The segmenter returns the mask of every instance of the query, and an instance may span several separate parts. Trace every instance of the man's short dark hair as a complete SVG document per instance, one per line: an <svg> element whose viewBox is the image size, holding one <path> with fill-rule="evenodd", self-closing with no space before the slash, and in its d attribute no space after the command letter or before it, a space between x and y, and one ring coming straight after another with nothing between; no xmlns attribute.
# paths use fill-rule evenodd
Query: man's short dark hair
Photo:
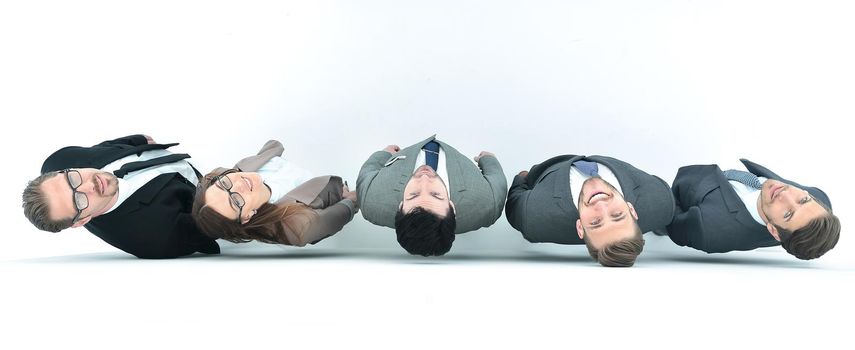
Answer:
<svg viewBox="0 0 855 350"><path fill-rule="evenodd" d="M409 254L425 256L441 256L449 251L455 238L456 221L455 214L450 205L448 211L444 218L428 211L421 207L417 207L405 214L401 208L397 211L395 219L395 226L398 242Z"/></svg>
<svg viewBox="0 0 855 350"><path fill-rule="evenodd" d="M776 225L781 243L782 247L790 254L802 260L808 260L817 258L823 255L834 247L838 242L841 228L839 219L826 208L828 214L815 218L802 227L793 231L790 231Z"/></svg>
<svg viewBox="0 0 855 350"><path fill-rule="evenodd" d="M22 195L22 206L24 210L24 214L35 227L41 230L51 232L58 232L72 226L72 218L70 217L57 220L50 219L50 210L46 194L41 189L42 184L47 180L57 175L59 172L48 172L40 176L29 182Z"/></svg>

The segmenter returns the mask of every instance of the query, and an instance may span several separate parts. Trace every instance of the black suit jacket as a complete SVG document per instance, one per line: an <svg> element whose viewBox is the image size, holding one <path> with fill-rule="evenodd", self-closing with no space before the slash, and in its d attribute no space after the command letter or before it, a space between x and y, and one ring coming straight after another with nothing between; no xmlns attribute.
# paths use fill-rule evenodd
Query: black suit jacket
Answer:
<svg viewBox="0 0 855 350"><path fill-rule="evenodd" d="M505 213L508 220L512 226L523 234L524 238L531 242L549 242L563 244L584 244L583 240L578 237L575 224L579 217L578 210L573 203L574 199L569 186L571 163L580 159L599 163L608 167L615 175L622 189L624 198L634 206L639 217L638 222L642 232L663 229L671 220L675 208L674 201L667 183L658 177L646 173L625 162L605 156L588 156L565 155L552 158L531 168L527 177L516 176L509 191Z"/></svg>
<svg viewBox="0 0 855 350"><path fill-rule="evenodd" d="M672 222L668 227L669 236L677 244L690 247L710 253L720 253L735 250L749 250L781 244L770 235L765 226L755 221L717 164L711 165L693 165L680 168L671 188L677 204L677 211ZM768 169L745 159L741 159L747 170L755 175L784 182L806 190L816 199L831 208L831 204L827 195L818 188L804 186L782 178Z"/></svg>
<svg viewBox="0 0 855 350"><path fill-rule="evenodd" d="M201 233L196 226L190 215L195 187L181 175L176 173L168 173L157 176L135 192L113 211L92 219L84 227L103 240L117 248L141 258L173 258L200 252L210 254L220 253L219 247L215 241ZM144 151L168 148L178 144L148 144L144 135L134 135L103 142L91 147L83 147L73 146L60 149L47 158L40 171L44 173L70 168L94 168L99 169L116 160L132 154L138 154Z"/></svg>

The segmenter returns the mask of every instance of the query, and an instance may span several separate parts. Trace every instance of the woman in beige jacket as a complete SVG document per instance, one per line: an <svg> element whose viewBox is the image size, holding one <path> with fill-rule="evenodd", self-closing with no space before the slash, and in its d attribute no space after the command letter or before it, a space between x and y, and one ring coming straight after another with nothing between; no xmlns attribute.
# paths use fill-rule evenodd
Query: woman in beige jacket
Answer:
<svg viewBox="0 0 855 350"><path fill-rule="evenodd" d="M349 190L339 176L326 176L316 177L303 181L308 173L288 163L281 157L284 148L280 142L273 140L266 143L258 154L241 160L232 169L218 168L205 175L197 186L192 212L193 217L201 231L210 237L219 238L238 243L255 240L267 243L304 246L308 243L313 244L340 231L354 216L357 211L356 193Z"/></svg>

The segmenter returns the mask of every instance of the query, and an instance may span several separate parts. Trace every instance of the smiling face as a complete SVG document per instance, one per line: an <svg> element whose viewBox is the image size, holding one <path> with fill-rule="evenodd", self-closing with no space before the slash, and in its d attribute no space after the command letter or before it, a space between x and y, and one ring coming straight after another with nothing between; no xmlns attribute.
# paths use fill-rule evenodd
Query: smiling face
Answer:
<svg viewBox="0 0 855 350"><path fill-rule="evenodd" d="M828 214L827 210L810 195L806 190L775 180L770 179L763 183L758 201L759 212L762 218L767 224L767 228L772 236L780 241L777 226L790 231L794 231L804 226L809 222L814 219Z"/></svg>
<svg viewBox="0 0 855 350"><path fill-rule="evenodd" d="M271 193L269 189L263 182L260 175L254 172L231 172L223 176L223 181L214 181L212 185L205 190L205 204L213 210L227 218L235 220L241 215L241 223L247 223L259 207L270 200ZM215 177L221 175L212 173L205 177Z"/></svg>
<svg viewBox="0 0 855 350"><path fill-rule="evenodd" d="M418 167L404 188L404 194L402 204L402 209L404 213L410 213L415 207L420 207L444 219L447 214L450 205L453 209L453 204L450 200L447 189L442 180L432 168L426 165Z"/></svg>
<svg viewBox="0 0 855 350"><path fill-rule="evenodd" d="M593 177L586 180L578 200L578 207L580 219L576 222L577 233L580 238L586 238L598 250L605 246L615 242L633 237L636 231L636 221L638 217L632 204L627 202L619 192L609 183L598 177Z"/></svg>
<svg viewBox="0 0 855 350"><path fill-rule="evenodd" d="M78 185L76 191L83 194L76 194L78 203L88 203L88 206L79 215L77 221L73 223L71 227L78 227L83 225L93 218L102 214L111 208L116 202L118 198L118 179L111 173L92 168L79 168L67 173L59 173L42 183L41 188L47 198L47 202L50 209L50 216L52 220L70 219L79 213L75 204L73 185Z"/></svg>

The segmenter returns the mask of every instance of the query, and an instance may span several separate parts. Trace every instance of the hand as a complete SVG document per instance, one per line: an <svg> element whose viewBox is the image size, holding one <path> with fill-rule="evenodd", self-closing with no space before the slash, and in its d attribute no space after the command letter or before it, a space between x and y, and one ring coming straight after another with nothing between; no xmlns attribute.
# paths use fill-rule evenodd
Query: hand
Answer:
<svg viewBox="0 0 855 350"><path fill-rule="evenodd" d="M522 171L517 175L524 178L526 178L527 177L529 172L524 170Z"/></svg>
<svg viewBox="0 0 855 350"><path fill-rule="evenodd" d="M382 150L392 154L393 154L399 151L400 151L400 147L397 145L388 145Z"/></svg>
<svg viewBox="0 0 855 350"><path fill-rule="evenodd" d="M148 144L154 144L156 143L151 136L147 135L143 135L146 139Z"/></svg>
<svg viewBox="0 0 855 350"><path fill-rule="evenodd" d="M346 183L342 188L342 194L343 198L351 200L354 204L355 206L357 203L357 195L355 191L350 191Z"/></svg>
<svg viewBox="0 0 855 350"><path fill-rule="evenodd" d="M479 155L473 158L477 164L477 161L478 163L480 159L485 156L491 156L495 157L495 154L492 153L487 151L482 151Z"/></svg>

